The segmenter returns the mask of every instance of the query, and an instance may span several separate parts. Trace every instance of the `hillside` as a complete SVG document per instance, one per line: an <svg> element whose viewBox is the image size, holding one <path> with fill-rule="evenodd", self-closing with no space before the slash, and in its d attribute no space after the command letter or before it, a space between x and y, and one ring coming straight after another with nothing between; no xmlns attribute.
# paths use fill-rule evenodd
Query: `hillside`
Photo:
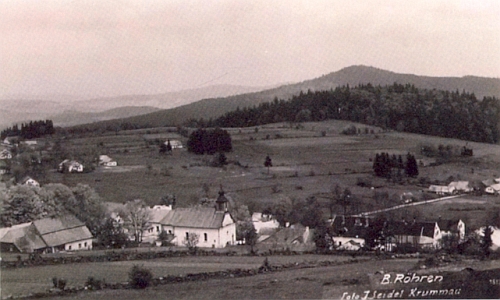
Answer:
<svg viewBox="0 0 500 300"><path fill-rule="evenodd" d="M145 110L141 108L132 109L131 107L152 107L160 109L167 109L187 104L207 98L222 97L259 91L266 87L254 87L230 85L214 85L210 86L165 93L148 95L134 95L89 99L84 99L70 95L48 95L44 96L14 95L7 98L0 99L0 127L10 126L14 123L20 123L32 120L53 118L56 126L70 126L117 118L123 118L153 112L153 109ZM113 112L108 110L122 108Z"/></svg>
<svg viewBox="0 0 500 300"><path fill-rule="evenodd" d="M352 66L323 76L299 83L286 85L264 91L239 95L223 98L206 99L190 104L141 116L109 121L102 123L97 123L91 126L105 126L126 123L136 124L142 127L154 127L181 124L187 120L193 118L197 119L202 118L206 119L214 118L237 108L249 107L271 101L275 98L286 99L298 94L302 91L313 90L311 91L327 90L344 85L355 86L362 83L376 85L388 85L396 82L403 84L409 83L414 85L418 88L447 90L474 93L480 100L484 96L495 96L500 98L500 79L467 76L463 77L434 77L400 74L371 67L363 66Z"/></svg>
<svg viewBox="0 0 500 300"><path fill-rule="evenodd" d="M79 124L91 122L95 122L119 118L123 118L140 115L151 113L160 110L159 108L148 106L125 106L107 110L100 112L83 112L71 110L65 111L62 113L47 117L59 126L71 126Z"/></svg>

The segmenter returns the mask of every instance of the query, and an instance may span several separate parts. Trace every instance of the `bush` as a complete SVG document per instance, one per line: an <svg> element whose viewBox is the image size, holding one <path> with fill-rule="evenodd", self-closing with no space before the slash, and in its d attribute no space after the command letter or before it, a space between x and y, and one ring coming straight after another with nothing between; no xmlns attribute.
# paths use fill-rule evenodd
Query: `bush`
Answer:
<svg viewBox="0 0 500 300"><path fill-rule="evenodd" d="M145 267L134 265L130 271L129 274L129 282L131 286L135 289L143 289L147 288L150 284L152 280L153 276L151 271Z"/></svg>
<svg viewBox="0 0 500 300"><path fill-rule="evenodd" d="M61 289L59 290L64 290L65 287L67 282L65 279L61 278L53 277L52 280L54 288Z"/></svg>
<svg viewBox="0 0 500 300"><path fill-rule="evenodd" d="M86 287L91 290L99 290L103 288L104 286L104 280L95 279L94 277L90 276L89 276L86 283L85 284Z"/></svg>

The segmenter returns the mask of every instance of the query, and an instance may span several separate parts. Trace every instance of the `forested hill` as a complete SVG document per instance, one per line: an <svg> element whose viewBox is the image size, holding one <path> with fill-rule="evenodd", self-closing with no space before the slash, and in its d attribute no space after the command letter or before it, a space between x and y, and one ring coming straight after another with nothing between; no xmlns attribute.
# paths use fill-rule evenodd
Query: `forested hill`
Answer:
<svg viewBox="0 0 500 300"><path fill-rule="evenodd" d="M395 84L383 87L369 84L351 88L349 86L339 87L334 90L301 93L287 101L275 99L273 102L260 104L258 107L238 109L214 120L191 120L191 126L245 127L285 121L295 122L320 121L330 119L348 120L400 131L447 137L480 142L497 143L499 139L500 103L496 97L486 97L480 102L473 93L418 89L413 85Z"/></svg>
<svg viewBox="0 0 500 300"><path fill-rule="evenodd" d="M222 98L205 99L197 102L167 110L163 110L139 116L105 121L79 126L72 129L78 131L92 131L115 128L121 129L154 127L179 125L192 118L199 119L217 118L227 112L240 108L249 107L271 101L275 98L288 99L301 92L329 90L344 85L356 86L360 84L389 85L396 82L402 84L411 84L420 89L434 89L474 93L479 100L486 96L494 96L500 99L500 79L496 78L472 77L432 77L401 74L365 66L352 66L314 79L287 85L259 92L244 94Z"/></svg>

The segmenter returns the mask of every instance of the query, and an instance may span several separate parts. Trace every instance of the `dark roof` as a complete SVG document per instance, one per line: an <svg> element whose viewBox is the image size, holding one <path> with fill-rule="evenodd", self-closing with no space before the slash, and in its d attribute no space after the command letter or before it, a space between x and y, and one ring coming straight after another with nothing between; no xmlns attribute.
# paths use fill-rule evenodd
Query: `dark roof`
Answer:
<svg viewBox="0 0 500 300"><path fill-rule="evenodd" d="M45 242L43 240L39 235L33 225L29 226L31 227L27 227L27 229L24 235L15 241L14 243L18 249L24 252L33 252L34 250L46 248L47 246Z"/></svg>
<svg viewBox="0 0 500 300"><path fill-rule="evenodd" d="M335 235L339 236L348 237L364 237L371 223L373 223L373 218L367 217L342 216L335 216L332 223L332 227Z"/></svg>
<svg viewBox="0 0 500 300"><path fill-rule="evenodd" d="M47 246L51 247L56 246L63 245L67 243L75 242L83 240L92 239L92 234L86 226L81 226L79 227L73 228L59 231L46 234L42 235L42 237L47 245Z"/></svg>
<svg viewBox="0 0 500 300"><path fill-rule="evenodd" d="M437 221L440 230L449 232L452 231L457 231L458 229L458 225L461 220L460 219L457 219L453 220L438 220L438 223Z"/></svg>
<svg viewBox="0 0 500 300"><path fill-rule="evenodd" d="M303 238L306 228L302 225L296 224L291 227L282 228L267 238L260 243L267 244L290 244L296 241L300 243L306 243L310 241L304 241Z"/></svg>
<svg viewBox="0 0 500 300"><path fill-rule="evenodd" d="M61 231L73 228L85 226L86 225L72 215L66 215L56 218L46 218L34 221L33 223L36 228L41 235L54 232Z"/></svg>
<svg viewBox="0 0 500 300"><path fill-rule="evenodd" d="M214 229L221 228L226 213L222 212L217 212L215 208L199 207L194 207L192 208L179 208L172 210L165 216L160 224L180 227L203 228L212 228Z"/></svg>
<svg viewBox="0 0 500 300"><path fill-rule="evenodd" d="M223 190L221 189L219 192L219 196L216 201L216 203L226 203L230 201L226 198L226 197Z"/></svg>
<svg viewBox="0 0 500 300"><path fill-rule="evenodd" d="M434 231L436 222L417 222L409 221L411 222L399 221L389 221L387 225L389 234L396 235L419 236L423 236L434 237Z"/></svg>
<svg viewBox="0 0 500 300"><path fill-rule="evenodd" d="M17 225L0 229L6 233L0 238L0 243L12 244L16 246L20 251L24 251L31 252L37 249L42 249L46 247L46 245L39 235L38 235L36 230L31 222Z"/></svg>
<svg viewBox="0 0 500 300"><path fill-rule="evenodd" d="M23 177L21 181L20 180L21 184L25 184L28 180L32 179L34 179L29 176L24 176L26 177Z"/></svg>

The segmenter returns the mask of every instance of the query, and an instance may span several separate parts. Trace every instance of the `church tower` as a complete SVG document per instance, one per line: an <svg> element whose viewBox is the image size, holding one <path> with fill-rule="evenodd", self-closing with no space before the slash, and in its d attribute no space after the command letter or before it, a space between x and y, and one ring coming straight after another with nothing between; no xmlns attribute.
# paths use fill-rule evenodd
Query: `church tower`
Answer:
<svg viewBox="0 0 500 300"><path fill-rule="evenodd" d="M221 184L221 188L219 192L219 196L216 201L216 211L219 212L227 212L228 210L228 200L224 194L224 192Z"/></svg>

